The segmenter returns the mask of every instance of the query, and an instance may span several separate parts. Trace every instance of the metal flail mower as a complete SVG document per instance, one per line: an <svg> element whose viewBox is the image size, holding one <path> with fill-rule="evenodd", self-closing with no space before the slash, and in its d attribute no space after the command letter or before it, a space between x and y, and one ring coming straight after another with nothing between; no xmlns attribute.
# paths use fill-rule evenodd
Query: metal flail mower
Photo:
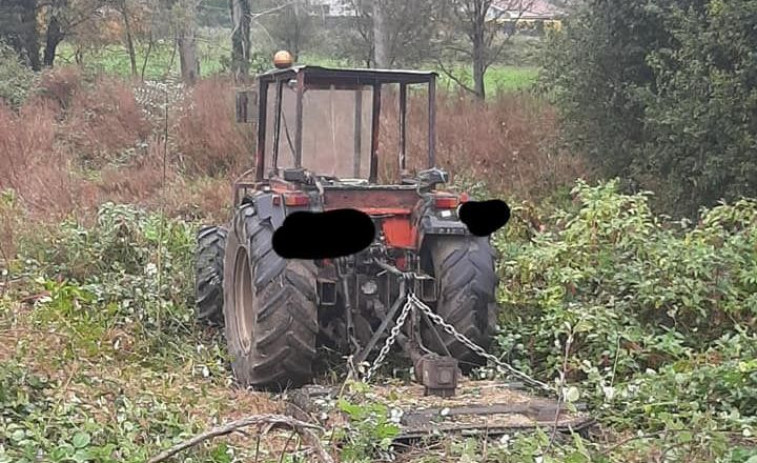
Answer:
<svg viewBox="0 0 757 463"><path fill-rule="evenodd" d="M550 429L554 427L561 433L577 432L584 433L594 425L594 420L586 413L584 404L575 404L575 410L571 411L569 407L554 400L537 397L525 390L522 384L487 381L462 380L457 385L454 396L444 397L425 394L426 385L412 384L388 384L372 386L368 398L387 407L401 429L394 440L399 442L450 435L469 435L494 437L541 428ZM288 413L300 419L314 421L326 428L342 427L346 422L346 417L330 403L339 395L339 387L309 385L288 393Z"/></svg>
<svg viewBox="0 0 757 463"><path fill-rule="evenodd" d="M483 381L470 380L462 376L456 358L430 353L420 354L417 348L403 346L413 359L415 383L390 382L372 386L366 396L368 400L382 404L389 409L400 429L394 441L406 441L451 434L495 437L519 431L532 430L539 427L553 429L562 433L576 432L584 434L596 423L586 412L585 404L566 405L559 400L542 397L526 391L526 383L545 392L550 391L550 387L519 372L484 351L480 353L499 368L521 377L524 382L510 383L489 380ZM334 400L341 395L341 387L309 385L287 393L289 413L301 419L315 420L325 427L343 426L346 418L334 405ZM369 381L392 345L394 333L398 332L407 315L417 310L427 316L445 331L478 352L483 350L433 313L411 292L404 310L375 361L364 376L364 380Z"/></svg>

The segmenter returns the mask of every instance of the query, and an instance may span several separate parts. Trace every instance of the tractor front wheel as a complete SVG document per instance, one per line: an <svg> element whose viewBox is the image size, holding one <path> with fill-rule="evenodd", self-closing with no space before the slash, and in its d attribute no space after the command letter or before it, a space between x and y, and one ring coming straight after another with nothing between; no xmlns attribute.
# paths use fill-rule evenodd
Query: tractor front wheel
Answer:
<svg viewBox="0 0 757 463"><path fill-rule="evenodd" d="M229 231L224 270L224 309L226 336L233 374L239 383L259 389L281 389L301 386L312 379L312 367L316 354L316 338L319 328L318 321L315 267L313 262L283 259L273 250L272 241L274 229L269 219L261 219L256 215L253 204L246 204L239 209L234 221L234 227Z"/></svg>
<svg viewBox="0 0 757 463"><path fill-rule="evenodd" d="M437 281L438 297L435 306L435 312L460 333L486 350L490 347L497 319L495 297L497 278L495 271L495 253L487 237L465 236L467 237L434 237L428 247L430 263ZM423 331L424 343L443 355L447 351L460 362L460 368L467 373L474 367L484 365L486 360L438 326L434 326L443 344L439 343L437 336L428 328Z"/></svg>
<svg viewBox="0 0 757 463"><path fill-rule="evenodd" d="M223 292L224 256L227 233L226 227L218 226L208 226L200 229L197 235L197 245L195 258L196 274L195 288L196 302L196 318L198 322L211 325L223 325Z"/></svg>

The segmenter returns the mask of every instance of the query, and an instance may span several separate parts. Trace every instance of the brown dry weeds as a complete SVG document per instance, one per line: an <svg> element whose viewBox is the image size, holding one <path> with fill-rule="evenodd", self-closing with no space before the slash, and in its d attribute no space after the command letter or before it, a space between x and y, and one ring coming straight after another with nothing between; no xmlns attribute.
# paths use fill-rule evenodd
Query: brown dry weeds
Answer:
<svg viewBox="0 0 757 463"><path fill-rule="evenodd" d="M0 104L0 190L13 189L27 222L54 222L67 215L85 217L104 201L132 203L152 208L163 206L169 216L219 222L227 219L232 179L253 164L255 126L236 123L234 116L234 90L227 78L203 79L187 95L187 102L174 113L167 153L161 123L147 120L136 101L130 82L103 76L86 78L73 68L60 68L44 74L39 91L17 112ZM439 164L453 173L484 179L495 194L520 199L535 199L572 180L584 171L580 163L556 149L556 120L554 110L536 97L525 94L504 94L483 105L462 94L439 94L437 117L437 152ZM382 177L388 181L397 177L397 96L389 91L385 96L380 143ZM427 107L424 95L411 95L408 122L408 164L416 170L424 165L427 148ZM3 228L1 240L11 250L14 231ZM12 223L6 207L0 207L0 219L5 223Z"/></svg>

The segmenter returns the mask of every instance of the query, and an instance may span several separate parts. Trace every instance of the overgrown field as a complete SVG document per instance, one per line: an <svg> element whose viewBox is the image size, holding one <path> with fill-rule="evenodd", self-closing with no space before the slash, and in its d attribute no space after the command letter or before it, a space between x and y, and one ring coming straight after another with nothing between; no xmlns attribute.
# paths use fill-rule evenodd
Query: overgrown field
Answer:
<svg viewBox="0 0 757 463"><path fill-rule="evenodd" d="M757 456L754 437L757 402L757 342L754 304L757 282L757 204L748 201L715 209L697 226L667 223L650 215L644 196L620 196L609 183L593 187L579 182L573 193L577 203L550 216L536 214L529 223L517 221L496 237L497 248L505 256L500 266L502 316L497 354L544 381L566 377L569 400L589 401L602 426L593 443L576 437L572 443L550 443L549 431L488 444L484 460L480 441L447 442L443 447L401 455L407 461L528 461L544 452L543 461L689 461L752 462ZM220 335L199 329L192 321L192 242L197 223L170 219L131 206L108 203L100 207L95 221L87 227L70 220L20 235L17 258L6 260L0 302L0 353L1 461L69 461L139 461L211 425L250 414L281 410L281 404L264 394L236 390L231 383ZM350 462L372 457L371 449L397 430L388 422L385 409L351 399L354 421L341 454ZM229 461L254 452L254 438L237 437L217 440L184 453L185 461ZM287 434L266 438L260 446L275 462ZM3 203L4 213L21 214L18 199L7 193ZM527 209L517 208L518 217L527 217ZM545 230L532 230L538 220Z"/></svg>
<svg viewBox="0 0 757 463"><path fill-rule="evenodd" d="M163 87L132 84L115 78L84 76L72 69L60 69L29 82L23 105L0 107L0 354L0 462L72 461L139 462L216 424L253 414L283 412L281 398L234 388L221 334L193 323L193 235L201 224L226 220L231 180L248 168L254 146L251 127L234 123L232 86L221 78L203 80L192 90L170 87L167 125ZM439 158L477 198L501 196L513 206L513 219L494 239L500 255L500 332L494 354L539 379L560 386L569 401L586 401L601 425L592 439L553 440L549 430L484 443L473 439L451 440L398 453L395 461L434 462L757 462L757 334L757 203L748 200L711 209L699 223L677 223L651 213L646 194L623 195L615 182L576 182L586 171L556 143L554 110L532 94L504 93L482 106L454 93L442 94L438 114ZM382 404L368 401L365 389L356 385L340 405L352 419L342 432L321 435L326 448L342 461L378 461L395 429ZM258 440L253 427L249 433L220 437L182 453L172 461L314 461L290 432L275 431ZM422 153L424 117L421 99L410 132L412 152ZM383 142L392 148L396 140L389 134ZM395 128L392 113L382 123Z"/></svg>

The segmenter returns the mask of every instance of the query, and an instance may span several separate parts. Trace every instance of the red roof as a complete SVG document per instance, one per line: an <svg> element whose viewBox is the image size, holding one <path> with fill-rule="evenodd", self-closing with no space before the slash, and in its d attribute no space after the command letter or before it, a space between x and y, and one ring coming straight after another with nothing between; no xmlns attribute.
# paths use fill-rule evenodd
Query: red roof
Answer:
<svg viewBox="0 0 757 463"><path fill-rule="evenodd" d="M522 12L521 18L536 17L552 17L557 16L563 13L563 10L545 0L494 0L492 5L501 10L514 12L516 16Z"/></svg>

